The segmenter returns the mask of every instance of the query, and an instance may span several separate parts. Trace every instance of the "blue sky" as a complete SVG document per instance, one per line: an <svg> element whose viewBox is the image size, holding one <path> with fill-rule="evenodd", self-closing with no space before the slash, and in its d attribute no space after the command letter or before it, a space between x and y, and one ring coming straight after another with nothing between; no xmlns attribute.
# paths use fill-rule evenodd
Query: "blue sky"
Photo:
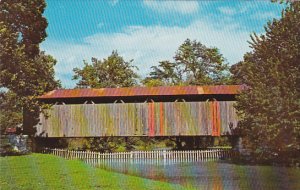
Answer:
<svg viewBox="0 0 300 190"><path fill-rule="evenodd" d="M207 46L219 48L229 64L234 64L241 60L245 52L250 51L248 41L252 32L263 33L263 27L269 19L280 18L283 5L266 1L151 1L143 1L115 0L111 1L93 0L88 1L80 0L65 1L55 0L46 0L47 6L44 15L47 19L49 24L47 30L48 36L41 46L42 50L56 58L58 62L55 66L56 78L61 80L64 88L73 88L77 82L72 80L73 68L83 66L83 60L89 61L93 57L100 59L108 57L114 49L128 61L134 59L133 64L138 66L140 77L146 76L152 66L163 60L172 60L176 50L187 38L199 41Z"/></svg>

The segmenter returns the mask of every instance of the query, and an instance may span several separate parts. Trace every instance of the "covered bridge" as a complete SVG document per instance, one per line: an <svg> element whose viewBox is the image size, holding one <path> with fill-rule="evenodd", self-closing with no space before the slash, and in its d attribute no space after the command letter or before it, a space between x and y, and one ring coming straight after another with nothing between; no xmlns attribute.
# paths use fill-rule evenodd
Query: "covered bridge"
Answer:
<svg viewBox="0 0 300 190"><path fill-rule="evenodd" d="M40 122L37 126L37 135L41 137L91 137L114 136L214 136L227 135L231 133L231 129L237 126L238 118L234 107L235 97L243 88L243 86L237 85L221 85L219 86L182 86L158 87L107 88L97 89L61 89L52 91L40 97L39 100L53 105L50 109L46 111L48 116L40 114Z"/></svg>

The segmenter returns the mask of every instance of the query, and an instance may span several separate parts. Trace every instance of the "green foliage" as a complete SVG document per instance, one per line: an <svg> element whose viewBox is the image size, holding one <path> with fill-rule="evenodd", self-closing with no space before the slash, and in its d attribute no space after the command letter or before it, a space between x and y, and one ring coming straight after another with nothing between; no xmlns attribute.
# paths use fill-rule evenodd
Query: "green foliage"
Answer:
<svg viewBox="0 0 300 190"><path fill-rule="evenodd" d="M174 85L178 85L182 80L182 76L181 78L179 67L175 64L169 61L161 61L158 66L153 66L151 67L153 71L150 72L150 77L146 77L142 82L145 86L162 86L167 85L171 86Z"/></svg>
<svg viewBox="0 0 300 190"><path fill-rule="evenodd" d="M99 152L121 152L126 151L126 145L124 137L103 137L101 138L91 138L89 139L90 145L90 150L91 150Z"/></svg>
<svg viewBox="0 0 300 190"><path fill-rule="evenodd" d="M47 35L45 30L48 24L46 20L42 15L46 6L45 0L23 0L19 1L13 0L1 0L0 5L1 29L0 27L1 35L1 50L3 47L7 48L5 53L12 53L12 54L3 54L8 56L5 58L19 58L16 56L12 56L13 52L14 53L24 54L29 57L33 58L39 54L39 44L45 39ZM7 61L12 63L15 61ZM12 50L8 48L13 47Z"/></svg>
<svg viewBox="0 0 300 190"><path fill-rule="evenodd" d="M47 55L39 50L39 45L46 37L47 20L42 16L45 6L45 2L42 0L20 1L17 2L4 0L0 2L0 17L2 18L0 24L0 41L2 42L0 45L0 87L5 87L13 91L20 96L25 96L39 94L51 90L58 85L58 81L54 81L54 72L53 67L56 62L51 56Z"/></svg>
<svg viewBox="0 0 300 190"><path fill-rule="evenodd" d="M178 49L174 58L177 64L181 69L180 75L185 75L186 80L187 84L198 85L220 84L224 83L228 73L225 73L228 69L227 65L223 63L225 60L217 48L209 48L197 41L196 40L192 41L187 39Z"/></svg>
<svg viewBox="0 0 300 190"><path fill-rule="evenodd" d="M29 133L33 132L31 127L37 122L37 118L39 111L39 104L34 98L46 92L52 90L60 85L59 81L54 79L54 70L53 68L56 63L55 59L52 57L39 50L39 44L46 38L46 32L47 22L43 15L44 9L46 5L44 0L16 1L4 0L0 2L0 18L1 16L0 26L0 87L4 87L15 93L19 100L19 106L22 107L29 122L24 124L24 128L28 128L27 132Z"/></svg>
<svg viewBox="0 0 300 190"><path fill-rule="evenodd" d="M57 148L59 143L61 148L66 148L70 150L90 150L91 146L89 139L90 138L64 138L62 139L58 138L59 142L57 145L57 143L53 144L53 147Z"/></svg>
<svg viewBox="0 0 300 190"><path fill-rule="evenodd" d="M188 39L178 48L174 57L174 62L166 61L160 62L158 66L151 67L153 71L150 72L149 77L145 78L142 82L145 86L153 84L158 85L200 85L226 84L230 83L230 77L228 67L228 65L224 63L225 60L217 48L209 48L199 42Z"/></svg>
<svg viewBox="0 0 300 190"><path fill-rule="evenodd" d="M68 148L69 149L75 149L88 150L100 152L121 152L139 150L153 150L153 149L160 141L154 138L146 137L95 137L93 138L82 138L74 140L72 144L69 141ZM79 142L85 142L83 143L79 144L81 143ZM74 146L74 144L79 146Z"/></svg>
<svg viewBox="0 0 300 190"><path fill-rule="evenodd" d="M233 84L239 84L241 85L245 83L246 78L247 70L243 69L244 62L242 61L239 62L235 64L230 67L230 71L232 74L231 79ZM249 52L244 55L244 59L248 56L250 56Z"/></svg>
<svg viewBox="0 0 300 190"><path fill-rule="evenodd" d="M109 137L103 137L69 138L50 138L46 139L42 138L37 139L40 150L45 147L50 148L59 148L71 150L87 150L101 152L121 152L141 150L153 150L157 148L169 148L174 149L175 145L173 141L166 137L157 138L151 137L120 137L113 136Z"/></svg>
<svg viewBox="0 0 300 190"><path fill-rule="evenodd" d="M128 61L130 62L125 61L122 57L118 55L117 51L113 51L111 55L107 59L99 60L95 58L91 58L92 64L88 64L85 60L83 69L75 68L72 70L76 73L73 77L74 80L80 79L78 83L77 82L77 87L82 88L104 88L128 87L137 85L138 75L133 70L138 68L132 65L133 60Z"/></svg>
<svg viewBox="0 0 300 190"><path fill-rule="evenodd" d="M266 33L259 36L254 33L251 37L251 44L253 51L245 55L244 60L239 66L238 73L243 73L243 75L235 74L236 78L246 84L249 88L242 93L238 98L237 108L242 118L240 125L242 132L245 136L245 146L250 150L252 157L258 161L295 162L300 162L300 85L300 61L300 2L293 2L282 12L282 19L270 21L265 28Z"/></svg>
<svg viewBox="0 0 300 190"><path fill-rule="evenodd" d="M147 87L155 87L162 86L166 85L162 80L149 77L147 77L141 81L144 86Z"/></svg>
<svg viewBox="0 0 300 190"><path fill-rule="evenodd" d="M3 134L6 128L11 127L16 127L20 124L22 123L22 110L20 105L17 104L19 104L19 100L15 93L13 93L10 91L6 92L1 92L0 95L0 134Z"/></svg>
<svg viewBox="0 0 300 190"><path fill-rule="evenodd" d="M50 155L34 154L24 156L20 156L0 157L0 174L1 172L0 183L1 189L80 189L90 189L113 190L117 190L121 189L128 190L153 189L157 190L168 189L188 189L179 185L156 181L148 179L111 172L90 166L81 161L75 160L65 160L65 159Z"/></svg>

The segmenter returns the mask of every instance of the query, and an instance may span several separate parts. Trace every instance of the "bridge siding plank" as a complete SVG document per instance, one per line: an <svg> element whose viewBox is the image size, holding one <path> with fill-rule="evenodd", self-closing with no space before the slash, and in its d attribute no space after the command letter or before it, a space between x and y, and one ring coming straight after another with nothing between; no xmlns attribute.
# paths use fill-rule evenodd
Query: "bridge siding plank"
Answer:
<svg viewBox="0 0 300 190"><path fill-rule="evenodd" d="M99 136L174 136L183 135L188 136L207 135L211 135L215 136L224 135L230 132L229 124L231 123L233 127L236 127L238 119L235 108L233 106L234 102L224 101L218 102L186 102L132 103L100 104L61 105L53 105L51 109L46 111L51 116L47 118L41 113L40 120L41 125L37 125L37 134L47 135L49 137L76 137Z"/></svg>

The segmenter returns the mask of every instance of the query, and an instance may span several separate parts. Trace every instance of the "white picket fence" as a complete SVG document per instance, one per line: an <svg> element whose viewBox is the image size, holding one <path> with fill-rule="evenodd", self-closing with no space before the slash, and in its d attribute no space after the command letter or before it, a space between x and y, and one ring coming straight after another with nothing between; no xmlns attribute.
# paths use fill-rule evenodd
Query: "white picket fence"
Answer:
<svg viewBox="0 0 300 190"><path fill-rule="evenodd" d="M62 157L66 159L73 159L88 160L92 159L97 160L115 160L113 161L121 160L140 160L144 159L144 160L148 159L159 160L167 160L190 161L198 161L211 159L210 160L226 159L231 158L237 154L230 149L217 149L197 150L177 151L169 150L147 151L135 151L125 152L103 153L91 151L79 151L59 149L51 149L47 148L42 151L42 153L50 154Z"/></svg>

